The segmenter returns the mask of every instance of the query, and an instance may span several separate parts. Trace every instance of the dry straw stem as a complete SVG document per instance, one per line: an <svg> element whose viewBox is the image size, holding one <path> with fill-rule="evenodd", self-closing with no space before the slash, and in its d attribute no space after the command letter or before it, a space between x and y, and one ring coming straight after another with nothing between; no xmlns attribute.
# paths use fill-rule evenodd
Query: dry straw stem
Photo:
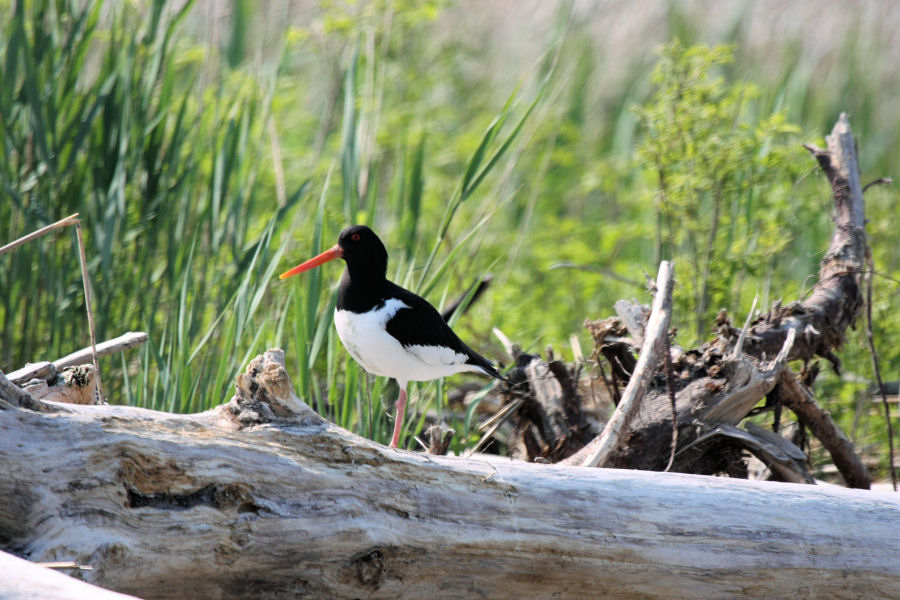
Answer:
<svg viewBox="0 0 900 600"><path fill-rule="evenodd" d="M63 219L39 229L16 240L0 248L0 254L3 254L27 242L42 236L56 229L66 226L75 224L80 222L79 215L80 214L76 213Z"/></svg>
<svg viewBox="0 0 900 600"><path fill-rule="evenodd" d="M868 264L868 271L865 277L866 285L866 299L865 303L866 321L866 337L872 360L875 377L885 414L889 452L889 463L892 487L895 492L898 488L898 481L895 460L895 453L893 439L894 435L890 409L881 374L879 357L874 342L872 319L872 282L874 271L874 263L872 257L871 250L869 250L866 257Z"/></svg>
<svg viewBox="0 0 900 600"><path fill-rule="evenodd" d="M0 255L21 245L62 227L75 225L79 252L79 259L84 290L86 307L92 351L93 363L96 373L98 403L102 403L103 398L94 324L92 313L91 295L88 280L86 254L80 224L79 212L67 217L24 236L0 248Z"/></svg>
<svg viewBox="0 0 900 600"><path fill-rule="evenodd" d="M86 256L82 233L80 225L80 220L76 220L75 223L77 239L78 243L80 264L84 290L92 353L94 367L96 371L97 393L98 404L103 403L103 397L101 383L101 377L97 352L95 330L92 312L90 286L88 280L87 266Z"/></svg>

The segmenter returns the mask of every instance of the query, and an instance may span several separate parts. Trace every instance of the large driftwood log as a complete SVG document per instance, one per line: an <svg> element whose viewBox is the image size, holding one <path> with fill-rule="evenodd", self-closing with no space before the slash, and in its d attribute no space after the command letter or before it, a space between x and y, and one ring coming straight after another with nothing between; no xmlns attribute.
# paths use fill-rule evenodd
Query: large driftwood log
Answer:
<svg viewBox="0 0 900 600"><path fill-rule="evenodd" d="M0 400L0 457L7 473L0 480L0 549L37 561L73 561L93 568L76 574L90 583L147 598L318 598L527 597L704 598L761 597L900 598L900 538L894 534L900 513L897 495L695 476L438 457L388 449L326 423L295 396L278 350L255 359L238 381L236 397L213 411L192 415L175 415L119 406L67 406L37 402L48 412L31 411L21 397Z"/></svg>

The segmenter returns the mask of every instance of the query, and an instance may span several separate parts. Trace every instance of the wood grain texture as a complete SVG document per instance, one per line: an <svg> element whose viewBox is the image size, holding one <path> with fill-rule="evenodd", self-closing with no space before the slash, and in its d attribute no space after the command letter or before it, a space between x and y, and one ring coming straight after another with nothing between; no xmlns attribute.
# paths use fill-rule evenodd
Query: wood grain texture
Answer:
<svg viewBox="0 0 900 600"><path fill-rule="evenodd" d="M123 351L141 345L147 341L148 335L144 332L129 332L110 340L97 344L96 351L98 356L105 356ZM92 355L92 347L87 347L82 349L54 361L54 365L59 369L64 367L78 365L90 362Z"/></svg>
<svg viewBox="0 0 900 600"><path fill-rule="evenodd" d="M43 379L54 379L60 370L67 367L90 363L92 359L92 347L87 347L51 362L45 361L27 365L17 370L6 374L7 378L12 382L18 385L24 384L34 378ZM97 356L105 356L138 346L147 341L148 337L145 332L127 332L119 337L96 344Z"/></svg>
<svg viewBox="0 0 900 600"><path fill-rule="evenodd" d="M432 456L387 449L324 422L293 395L280 350L254 360L240 377L233 401L205 414L175 415L127 407L56 405L56 412L41 413L0 402L0 456L7 473L0 481L0 549L37 561L69 560L94 567L78 575L90 583L147 598L473 598L570 597L675 598L783 597L900 598L900 539L896 535L900 497L885 493L682 475Z"/></svg>
<svg viewBox="0 0 900 600"><path fill-rule="evenodd" d="M828 249L821 263L818 282L812 294L805 300L770 310L751 325L746 352L759 356L766 354L770 356L777 352L790 329L797 330L797 340L788 359L810 360L816 356L823 356L839 368L840 362L833 353L844 343L847 329L855 324L863 306L861 280L868 250L865 227L865 205L862 190L856 145L846 113L841 113L831 132L826 138L827 149L806 145L827 177L832 188L834 228Z"/></svg>
<svg viewBox="0 0 900 600"><path fill-rule="evenodd" d="M678 351L671 357L675 372L678 451L672 470L708 474L727 472L737 476L746 466L741 458L742 449L729 444L709 444L704 448L694 447L691 453L681 452L721 425L736 425L771 392L781 379L781 371L791 361L824 357L839 369L838 351L862 310L861 280L868 250L865 229L865 206L861 188L856 146L846 113L841 115L827 139L827 149L807 146L826 175L831 188L834 230L820 267L818 280L808 298L782 305L778 303L740 329L734 328L724 310L716 318L716 337L698 348ZM627 442L612 452L603 464L612 467L663 471L667 466L672 436L672 409L665 375L658 369L626 433ZM618 368L631 355L627 344L620 341L622 323L605 320L588 323L598 351L610 363L615 381L627 381L636 368ZM835 435L826 446L845 480L853 486L869 487L870 476L850 445ZM640 319L625 315L630 335L641 338ZM773 365L772 360L786 348L790 351ZM820 431L831 432L836 426L824 423ZM581 458L580 453L564 459L572 464Z"/></svg>

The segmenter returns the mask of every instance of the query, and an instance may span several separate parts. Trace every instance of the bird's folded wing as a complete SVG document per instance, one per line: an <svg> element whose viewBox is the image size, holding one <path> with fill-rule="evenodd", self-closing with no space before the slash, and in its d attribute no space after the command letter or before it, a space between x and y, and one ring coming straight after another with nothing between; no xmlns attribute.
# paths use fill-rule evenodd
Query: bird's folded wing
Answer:
<svg viewBox="0 0 900 600"><path fill-rule="evenodd" d="M427 364L434 365L469 365L476 368L462 370L478 370L492 376L498 376L491 363L467 346L449 327L439 312L424 299L397 286L392 291L394 296L400 299L408 308L400 308L386 323L386 331L394 337L411 353Z"/></svg>

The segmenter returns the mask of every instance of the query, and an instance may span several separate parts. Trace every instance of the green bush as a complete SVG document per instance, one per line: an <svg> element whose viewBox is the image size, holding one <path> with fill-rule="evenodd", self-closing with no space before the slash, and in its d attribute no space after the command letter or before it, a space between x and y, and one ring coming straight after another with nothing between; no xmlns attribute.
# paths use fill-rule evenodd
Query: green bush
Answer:
<svg viewBox="0 0 900 600"><path fill-rule="evenodd" d="M646 134L637 149L648 178L656 185L650 192L656 215L654 262L677 259L679 282L674 311L682 321L693 315L691 327L695 342L703 339L714 326L714 314L723 307L737 312L744 287L758 287L760 281L767 278L766 287L770 287L774 272L796 235L803 230L791 215L813 210L813 200L795 193L794 182L803 172L792 155L799 153L798 127L788 123L783 111L762 115L758 105L760 90L745 81L729 83L711 73L715 67L733 62L733 49L727 46L685 48L678 40L666 46L650 78L655 88L649 100L636 111ZM779 278L791 274L780 269Z"/></svg>

